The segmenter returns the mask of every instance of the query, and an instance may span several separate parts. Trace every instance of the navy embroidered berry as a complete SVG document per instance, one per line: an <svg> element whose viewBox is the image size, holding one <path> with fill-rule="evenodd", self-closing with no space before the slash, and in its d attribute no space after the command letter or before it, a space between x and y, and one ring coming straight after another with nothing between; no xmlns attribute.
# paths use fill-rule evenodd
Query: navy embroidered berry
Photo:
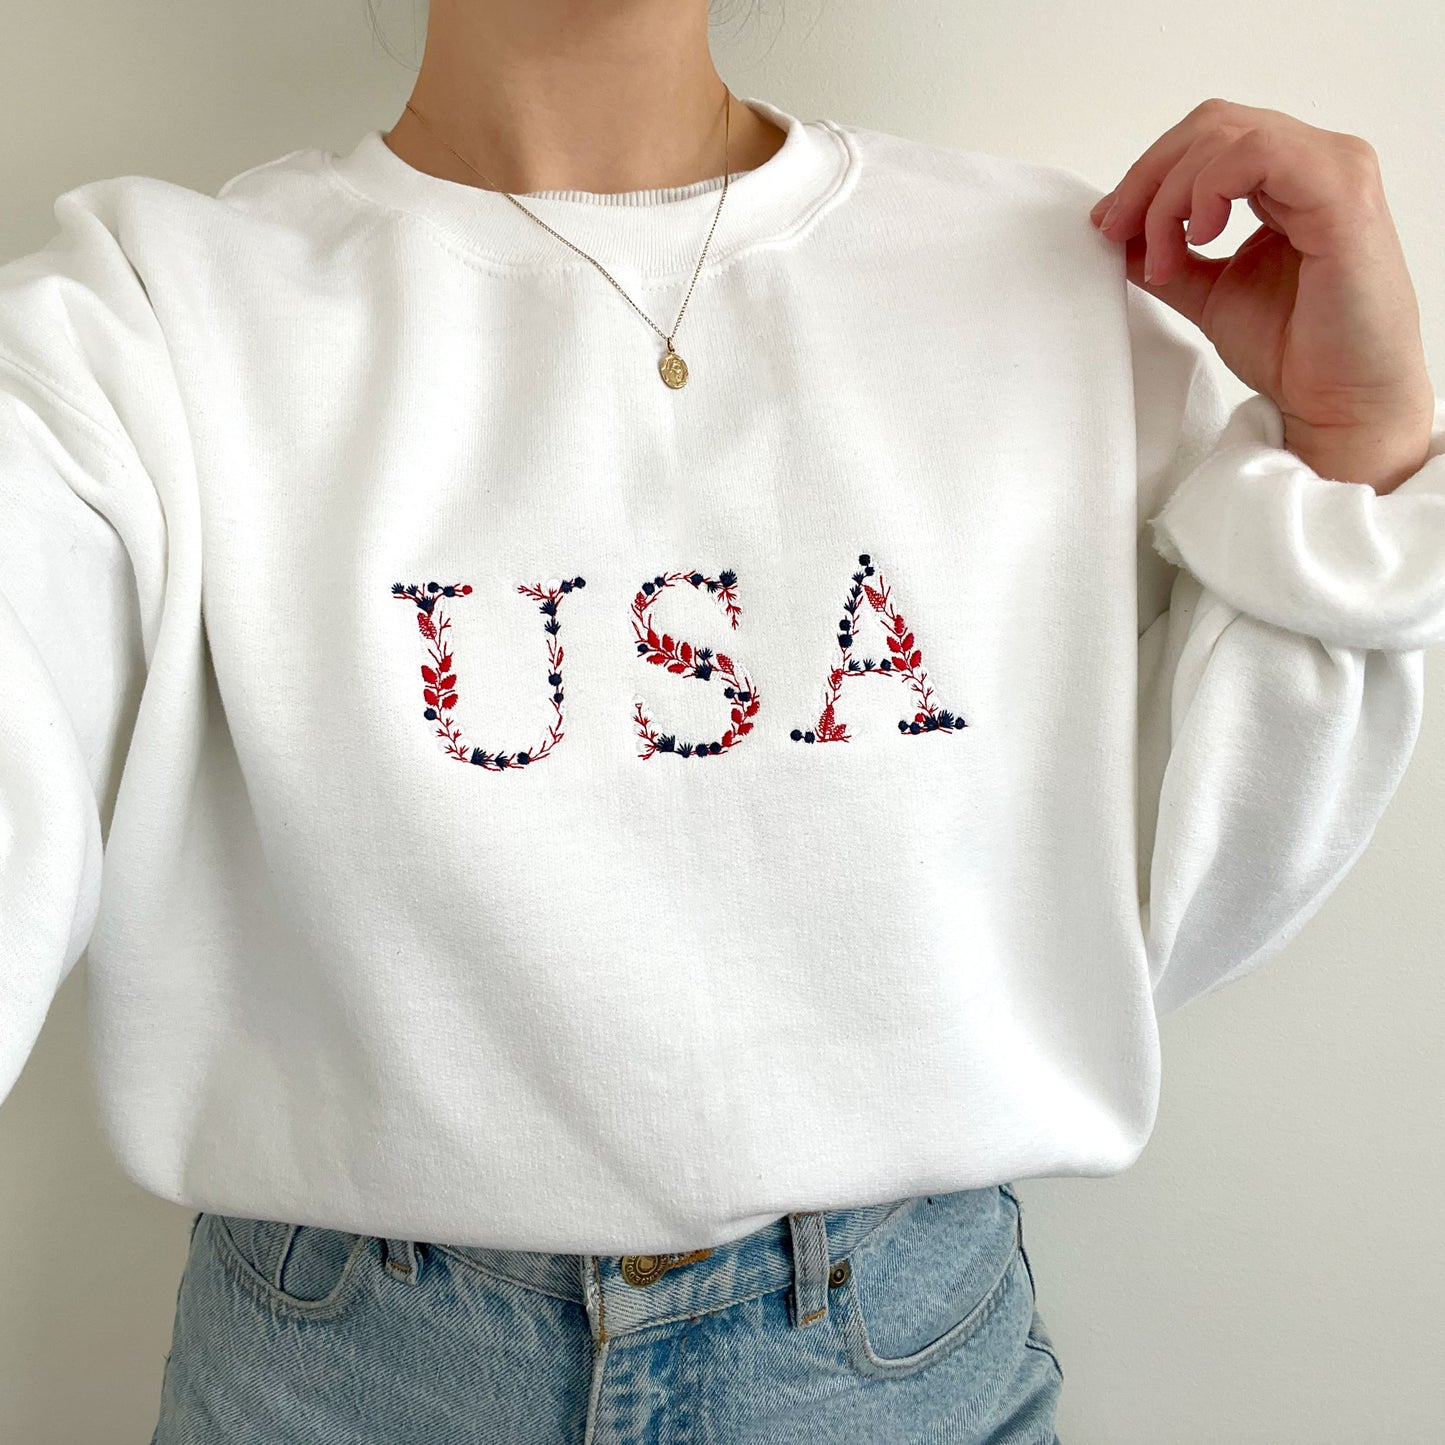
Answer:
<svg viewBox="0 0 1445 1445"><path fill-rule="evenodd" d="M853 574L838 632L840 660L830 671L824 694L824 703L814 731L802 731L803 742L850 742L846 726L837 720L836 710L845 680L871 673L897 674L907 681L919 705L913 719L899 720L899 733L952 732L968 726L961 715L934 707L933 691L922 665L922 655L904 617L892 604L890 587L865 553L859 555L860 570ZM850 654L858 632L859 611L864 599L882 621L890 656L875 664L871 658L858 660ZM794 728L789 737L798 741L801 732ZM866 579L877 575L877 585L869 585Z"/></svg>
<svg viewBox="0 0 1445 1445"><path fill-rule="evenodd" d="M677 744L673 736L657 733L642 697L634 699L633 725L642 745L638 756L644 760L663 752L682 757L711 757L733 748L752 730L760 704L750 680L737 672L732 659L727 655L657 631L651 620L651 609L666 589L683 582L714 597L723 607L731 628L737 627L741 611L736 596L737 574L727 569L713 579L700 571L678 570L643 583L633 599L631 610L638 655L672 674L707 682L715 678L723 683L722 694L730 703L730 725L718 740Z"/></svg>
<svg viewBox="0 0 1445 1445"><path fill-rule="evenodd" d="M491 754L466 739L452 714L458 702L457 679L449 643L450 618L435 606L441 599L471 595L473 588L468 584L392 584L392 597L415 605L419 631L428 645L429 663L421 666L426 721L440 723L435 730L441 750L457 760L491 771L525 767L548 756L563 737L562 678L563 650L557 639L560 628L558 609L560 598L586 585L582 576L543 584L518 584L516 591L538 603L548 644L548 683L554 690L551 697L554 718L541 745L511 754L503 752Z"/></svg>

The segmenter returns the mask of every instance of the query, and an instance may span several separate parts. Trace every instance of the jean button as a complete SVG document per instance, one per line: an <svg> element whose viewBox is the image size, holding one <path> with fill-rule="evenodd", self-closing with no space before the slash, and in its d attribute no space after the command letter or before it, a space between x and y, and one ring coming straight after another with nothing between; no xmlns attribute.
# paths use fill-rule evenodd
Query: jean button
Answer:
<svg viewBox="0 0 1445 1445"><path fill-rule="evenodd" d="M662 1257L650 1255L622 1256L620 1268L624 1280L631 1286L640 1288L649 1285L665 1272L666 1264Z"/></svg>

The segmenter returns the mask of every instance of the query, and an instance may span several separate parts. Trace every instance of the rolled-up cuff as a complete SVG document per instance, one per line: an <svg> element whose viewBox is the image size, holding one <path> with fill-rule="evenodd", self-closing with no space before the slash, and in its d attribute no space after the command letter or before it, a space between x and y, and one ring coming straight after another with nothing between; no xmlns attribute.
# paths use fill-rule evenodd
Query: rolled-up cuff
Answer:
<svg viewBox="0 0 1445 1445"><path fill-rule="evenodd" d="M1215 446L1180 483L1150 522L1155 550L1173 565L1183 567L1238 611L1335 645L1390 650L1413 650L1445 643L1445 399L1438 398L1428 459L1418 471L1383 496L1366 483L1323 478L1283 446L1283 414L1270 398L1256 393L1237 405Z"/></svg>

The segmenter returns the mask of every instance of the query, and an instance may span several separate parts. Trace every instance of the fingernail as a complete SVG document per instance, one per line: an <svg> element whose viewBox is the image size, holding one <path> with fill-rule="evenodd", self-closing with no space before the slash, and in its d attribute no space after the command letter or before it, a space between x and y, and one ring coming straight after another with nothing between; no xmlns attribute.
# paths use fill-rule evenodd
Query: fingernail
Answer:
<svg viewBox="0 0 1445 1445"><path fill-rule="evenodd" d="M1143 269L1143 273L1145 281L1152 281L1153 273L1153 259L1146 254Z"/></svg>
<svg viewBox="0 0 1445 1445"><path fill-rule="evenodd" d="M1190 244L1194 244L1196 233L1192 217L1186 226L1185 233L1185 239Z"/></svg>
<svg viewBox="0 0 1445 1445"><path fill-rule="evenodd" d="M1101 222L1101 227L1106 228L1112 224L1116 217L1120 209L1119 201L1115 201L1113 205L1105 213Z"/></svg>

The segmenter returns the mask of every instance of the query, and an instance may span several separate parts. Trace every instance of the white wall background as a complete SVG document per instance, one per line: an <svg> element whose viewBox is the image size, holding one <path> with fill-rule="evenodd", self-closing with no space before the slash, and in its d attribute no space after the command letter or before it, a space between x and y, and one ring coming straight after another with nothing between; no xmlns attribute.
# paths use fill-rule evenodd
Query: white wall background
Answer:
<svg viewBox="0 0 1445 1445"><path fill-rule="evenodd" d="M1445 1165L1439 1107L1445 1084L1445 903L1433 887L1445 800L1445 707L1432 696L1416 760L1364 859L1284 954L1246 979L1164 1021L1165 1089L1155 1136L1137 1166L1112 1180L1029 1180L1021 1188L1041 1302L1067 1371L1059 1434L1066 1445L1431 1445L1445 1441L1445 1246L1440 1227ZM1422 303L1433 378L1445 389L1445 199L1445 14L1433 0L1015 0L1009 5L951 0L758 0L722 0L714 9L717 65L736 93L923 139L1068 166L1109 189L1151 140L1209 94L1273 108L1374 143ZM375 44L362 0L251 0L246 6L185 0L8 0L0 33L0 258L34 249L50 236L53 197L84 180L134 171L210 190L234 172L304 144L348 148L361 129L395 121L413 74ZM141 1445L150 1438L190 1216L125 1182L98 1141L82 1046L82 980L67 983L34 1058L0 1117L0 1437L9 1445ZM381 0L386 39L406 63L420 60L422 0ZM1232 250L1256 223L1244 205L1210 253Z"/></svg>

